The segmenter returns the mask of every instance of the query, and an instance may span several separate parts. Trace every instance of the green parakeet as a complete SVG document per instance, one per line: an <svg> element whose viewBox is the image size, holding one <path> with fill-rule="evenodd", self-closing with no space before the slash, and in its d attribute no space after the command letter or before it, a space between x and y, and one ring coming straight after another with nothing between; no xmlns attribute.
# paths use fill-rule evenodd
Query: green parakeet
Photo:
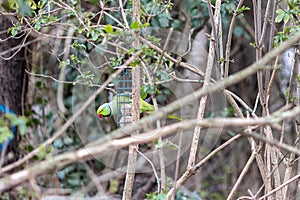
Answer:
<svg viewBox="0 0 300 200"><path fill-rule="evenodd" d="M117 101L117 96L114 96L111 102L100 105L96 112L99 118L107 117L118 114ZM153 112L154 111L154 107L153 106L142 99L140 97L140 113L146 112L147 113ZM132 99L127 96L126 95L122 96L119 96L118 98L120 106L121 105L128 104L126 105L131 104ZM181 121L182 119L181 117L173 115L168 115L167 117L171 119L176 119Z"/></svg>

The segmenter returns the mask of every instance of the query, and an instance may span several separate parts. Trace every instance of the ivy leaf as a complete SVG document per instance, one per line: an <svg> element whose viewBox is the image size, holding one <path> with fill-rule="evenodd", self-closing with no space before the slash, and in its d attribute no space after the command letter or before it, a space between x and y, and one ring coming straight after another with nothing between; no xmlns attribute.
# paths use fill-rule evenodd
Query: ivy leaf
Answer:
<svg viewBox="0 0 300 200"><path fill-rule="evenodd" d="M159 18L158 20L161 26L164 27L164 28L169 26L169 21L172 19L169 13L162 13Z"/></svg>
<svg viewBox="0 0 300 200"><path fill-rule="evenodd" d="M160 19L159 17L159 22L162 27L164 27L164 28L169 26L169 19L165 17L161 17Z"/></svg>
<svg viewBox="0 0 300 200"><path fill-rule="evenodd" d="M17 6L18 4L19 11L21 16L24 17L26 15L30 16L31 18L32 14L32 10L28 4L28 2L23 0L16 0Z"/></svg>
<svg viewBox="0 0 300 200"><path fill-rule="evenodd" d="M175 19L172 23L172 28L177 29L179 29L181 24L180 20Z"/></svg>

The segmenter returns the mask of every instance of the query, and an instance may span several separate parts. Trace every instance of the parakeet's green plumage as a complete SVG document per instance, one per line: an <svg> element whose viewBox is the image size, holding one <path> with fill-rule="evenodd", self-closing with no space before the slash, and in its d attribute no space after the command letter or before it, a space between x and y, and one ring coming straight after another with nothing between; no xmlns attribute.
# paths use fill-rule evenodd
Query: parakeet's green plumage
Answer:
<svg viewBox="0 0 300 200"><path fill-rule="evenodd" d="M113 97L112 101L108 103L102 104L97 110L97 114L99 118L113 116L111 115L116 115L118 114L117 103L117 97L118 99L120 105L125 104L131 104L132 100L128 96L124 95L125 96L121 95L121 96L116 97L118 96ZM154 107L153 106L142 99L140 97L140 113L147 112L149 113L154 111ZM171 119L176 119L181 121L182 119L181 117L173 115L168 115L167 117Z"/></svg>
<svg viewBox="0 0 300 200"><path fill-rule="evenodd" d="M124 95L125 96L115 96L112 100L111 102L103 104L97 109L97 114L100 118L105 117L118 114L117 113L117 97L121 106L121 104L131 104L131 100L132 101L129 97ZM154 109L152 105L146 102L142 99L140 99L140 112L149 112L154 111Z"/></svg>

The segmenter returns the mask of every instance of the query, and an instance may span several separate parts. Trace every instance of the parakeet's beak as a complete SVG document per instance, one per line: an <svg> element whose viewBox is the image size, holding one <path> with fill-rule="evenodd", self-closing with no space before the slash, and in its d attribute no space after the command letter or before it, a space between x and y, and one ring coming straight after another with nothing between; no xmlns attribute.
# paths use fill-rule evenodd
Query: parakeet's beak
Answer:
<svg viewBox="0 0 300 200"><path fill-rule="evenodd" d="M100 119L101 117L102 119L103 115L99 114L97 114Z"/></svg>

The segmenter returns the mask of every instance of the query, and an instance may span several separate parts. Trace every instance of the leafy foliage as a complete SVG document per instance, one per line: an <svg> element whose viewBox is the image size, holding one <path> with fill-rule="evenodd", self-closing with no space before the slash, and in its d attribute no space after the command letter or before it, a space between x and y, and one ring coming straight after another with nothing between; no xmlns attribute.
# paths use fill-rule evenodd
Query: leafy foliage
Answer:
<svg viewBox="0 0 300 200"><path fill-rule="evenodd" d="M28 121L28 119L26 117L22 116L17 116L14 114L5 114L5 116L6 120L0 119L0 143L8 142L9 138L13 137L13 135L12 130L16 128L17 127L21 135L24 136L26 132L26 124Z"/></svg>
<svg viewBox="0 0 300 200"><path fill-rule="evenodd" d="M280 8L276 10L276 14L277 14L275 21L277 23L282 23L283 21L283 27L284 25L283 31L279 31L277 32L275 37L274 38L274 46L276 47L280 43L284 41L297 32L300 31L299 14L300 16L300 7L299 9L300 2L296 0L291 0L286 4L288 5L286 9L282 9Z"/></svg>

